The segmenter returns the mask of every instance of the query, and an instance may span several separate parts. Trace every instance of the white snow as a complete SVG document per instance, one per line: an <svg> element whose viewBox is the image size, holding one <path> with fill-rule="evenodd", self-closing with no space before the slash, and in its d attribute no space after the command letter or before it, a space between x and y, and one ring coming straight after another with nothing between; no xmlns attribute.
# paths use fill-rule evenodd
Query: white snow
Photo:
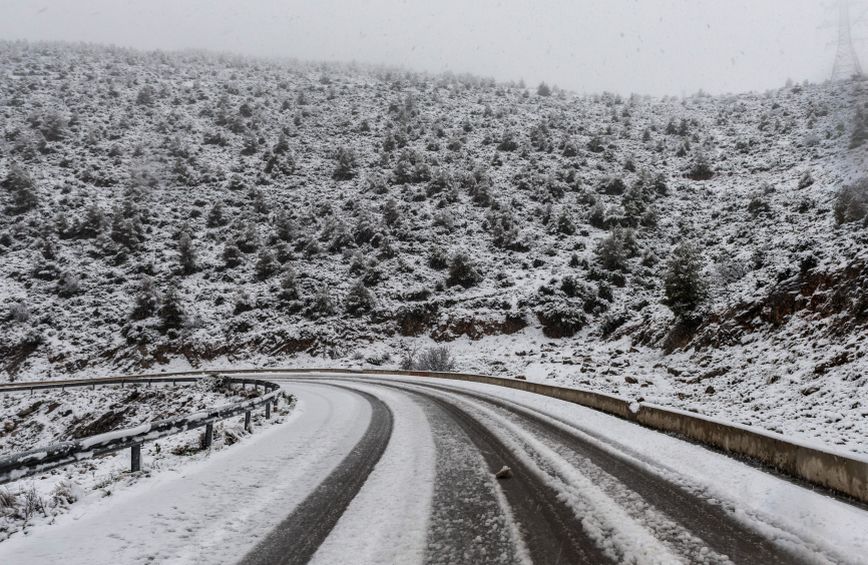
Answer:
<svg viewBox="0 0 868 565"><path fill-rule="evenodd" d="M341 563L368 564L421 563L424 557L428 522L435 479L435 452L430 426L420 407L404 394L385 390L380 387L341 384L374 393L391 407L394 419L393 434L386 451L363 487L312 559L312 565L325 565ZM288 389L294 393L294 385L287 385Z"/></svg>
<svg viewBox="0 0 868 565"><path fill-rule="evenodd" d="M339 463L360 438L370 414L369 403L351 392L333 391L324 394L320 385L293 385L293 391L299 394L298 405L286 423L265 430L236 446L184 467L178 471L157 473L112 496L101 498L92 495L72 506L70 512L57 518L56 523L32 529L29 535L18 533L0 544L0 563L39 563L62 562L67 564L177 562L225 563L237 560L286 515Z"/></svg>

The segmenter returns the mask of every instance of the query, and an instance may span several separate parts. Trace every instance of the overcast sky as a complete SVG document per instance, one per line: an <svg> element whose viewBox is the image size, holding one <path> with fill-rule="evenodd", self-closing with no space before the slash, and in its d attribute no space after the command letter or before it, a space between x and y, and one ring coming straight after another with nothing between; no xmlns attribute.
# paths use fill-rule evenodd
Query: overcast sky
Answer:
<svg viewBox="0 0 868 565"><path fill-rule="evenodd" d="M823 81L830 72L835 49L826 44L835 38L835 29L818 30L823 20L834 20L819 0L280 0L0 0L0 38L81 40L151 49L205 48L257 55L394 64L418 70L468 72L504 80L523 79L532 86L542 80L579 92L615 91L624 93L675 94L691 93L701 88L716 93L781 87L786 79Z"/></svg>

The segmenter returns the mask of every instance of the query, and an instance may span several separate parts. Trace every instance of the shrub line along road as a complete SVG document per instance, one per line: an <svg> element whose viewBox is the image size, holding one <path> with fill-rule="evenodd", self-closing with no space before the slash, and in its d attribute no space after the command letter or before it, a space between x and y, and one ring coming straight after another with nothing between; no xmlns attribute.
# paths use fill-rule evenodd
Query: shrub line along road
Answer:
<svg viewBox="0 0 868 565"><path fill-rule="evenodd" d="M298 398L298 407L287 423L265 430L250 441L211 456L179 479L145 479L117 499L70 512L40 532L40 545L19 537L0 544L0 562L46 563L63 554L65 563L140 562L171 560L175 562L240 562L246 565L308 563L674 563L744 563L859 562L868 552L868 514L864 509L812 491L716 453L593 411L518 391L499 390L485 385L403 377L276 375L272 377ZM505 464L513 470L512 478L498 480L494 474Z"/></svg>

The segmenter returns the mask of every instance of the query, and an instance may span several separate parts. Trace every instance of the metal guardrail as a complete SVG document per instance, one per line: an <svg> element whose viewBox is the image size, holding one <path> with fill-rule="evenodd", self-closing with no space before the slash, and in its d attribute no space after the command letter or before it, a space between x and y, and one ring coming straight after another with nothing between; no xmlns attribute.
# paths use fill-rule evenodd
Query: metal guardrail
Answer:
<svg viewBox="0 0 868 565"><path fill-rule="evenodd" d="M259 379L226 377L226 382L244 386L263 387L266 393L250 400L224 405L195 413L153 422L132 428L109 432L73 441L61 442L0 458L0 484L9 482L79 461L130 448L130 468L133 473L141 470L141 448L143 443L205 426L204 448L210 447L213 434L213 423L244 414L245 429L250 430L252 410L264 406L265 418L270 418L272 407L276 408L282 393L280 385ZM58 381L43 381L0 384L0 393L79 387L90 387L110 385L165 384L199 381L210 376L187 373L168 375L149 375L138 377L115 377Z"/></svg>

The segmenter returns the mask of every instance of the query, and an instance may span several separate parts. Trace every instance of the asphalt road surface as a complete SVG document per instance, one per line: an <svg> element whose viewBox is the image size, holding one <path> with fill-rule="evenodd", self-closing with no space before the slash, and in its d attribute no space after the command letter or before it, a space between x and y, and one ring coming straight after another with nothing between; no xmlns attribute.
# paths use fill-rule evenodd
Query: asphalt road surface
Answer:
<svg viewBox="0 0 868 565"><path fill-rule="evenodd" d="M372 403L372 416L362 440L333 473L276 529L247 555L242 563L308 563L325 540L386 449L389 433L396 424L387 402L399 395L418 405L427 417L437 454L423 559L424 563L606 563L635 562L740 563L782 564L836 560L836 556L824 555L813 543L779 531L777 526L752 522L733 508L678 481L654 472L635 454L621 453L542 410L451 383L375 377L295 377L285 380L290 391L295 383L319 384L323 388L354 392ZM511 477L498 479L495 474L504 466L510 466Z"/></svg>

